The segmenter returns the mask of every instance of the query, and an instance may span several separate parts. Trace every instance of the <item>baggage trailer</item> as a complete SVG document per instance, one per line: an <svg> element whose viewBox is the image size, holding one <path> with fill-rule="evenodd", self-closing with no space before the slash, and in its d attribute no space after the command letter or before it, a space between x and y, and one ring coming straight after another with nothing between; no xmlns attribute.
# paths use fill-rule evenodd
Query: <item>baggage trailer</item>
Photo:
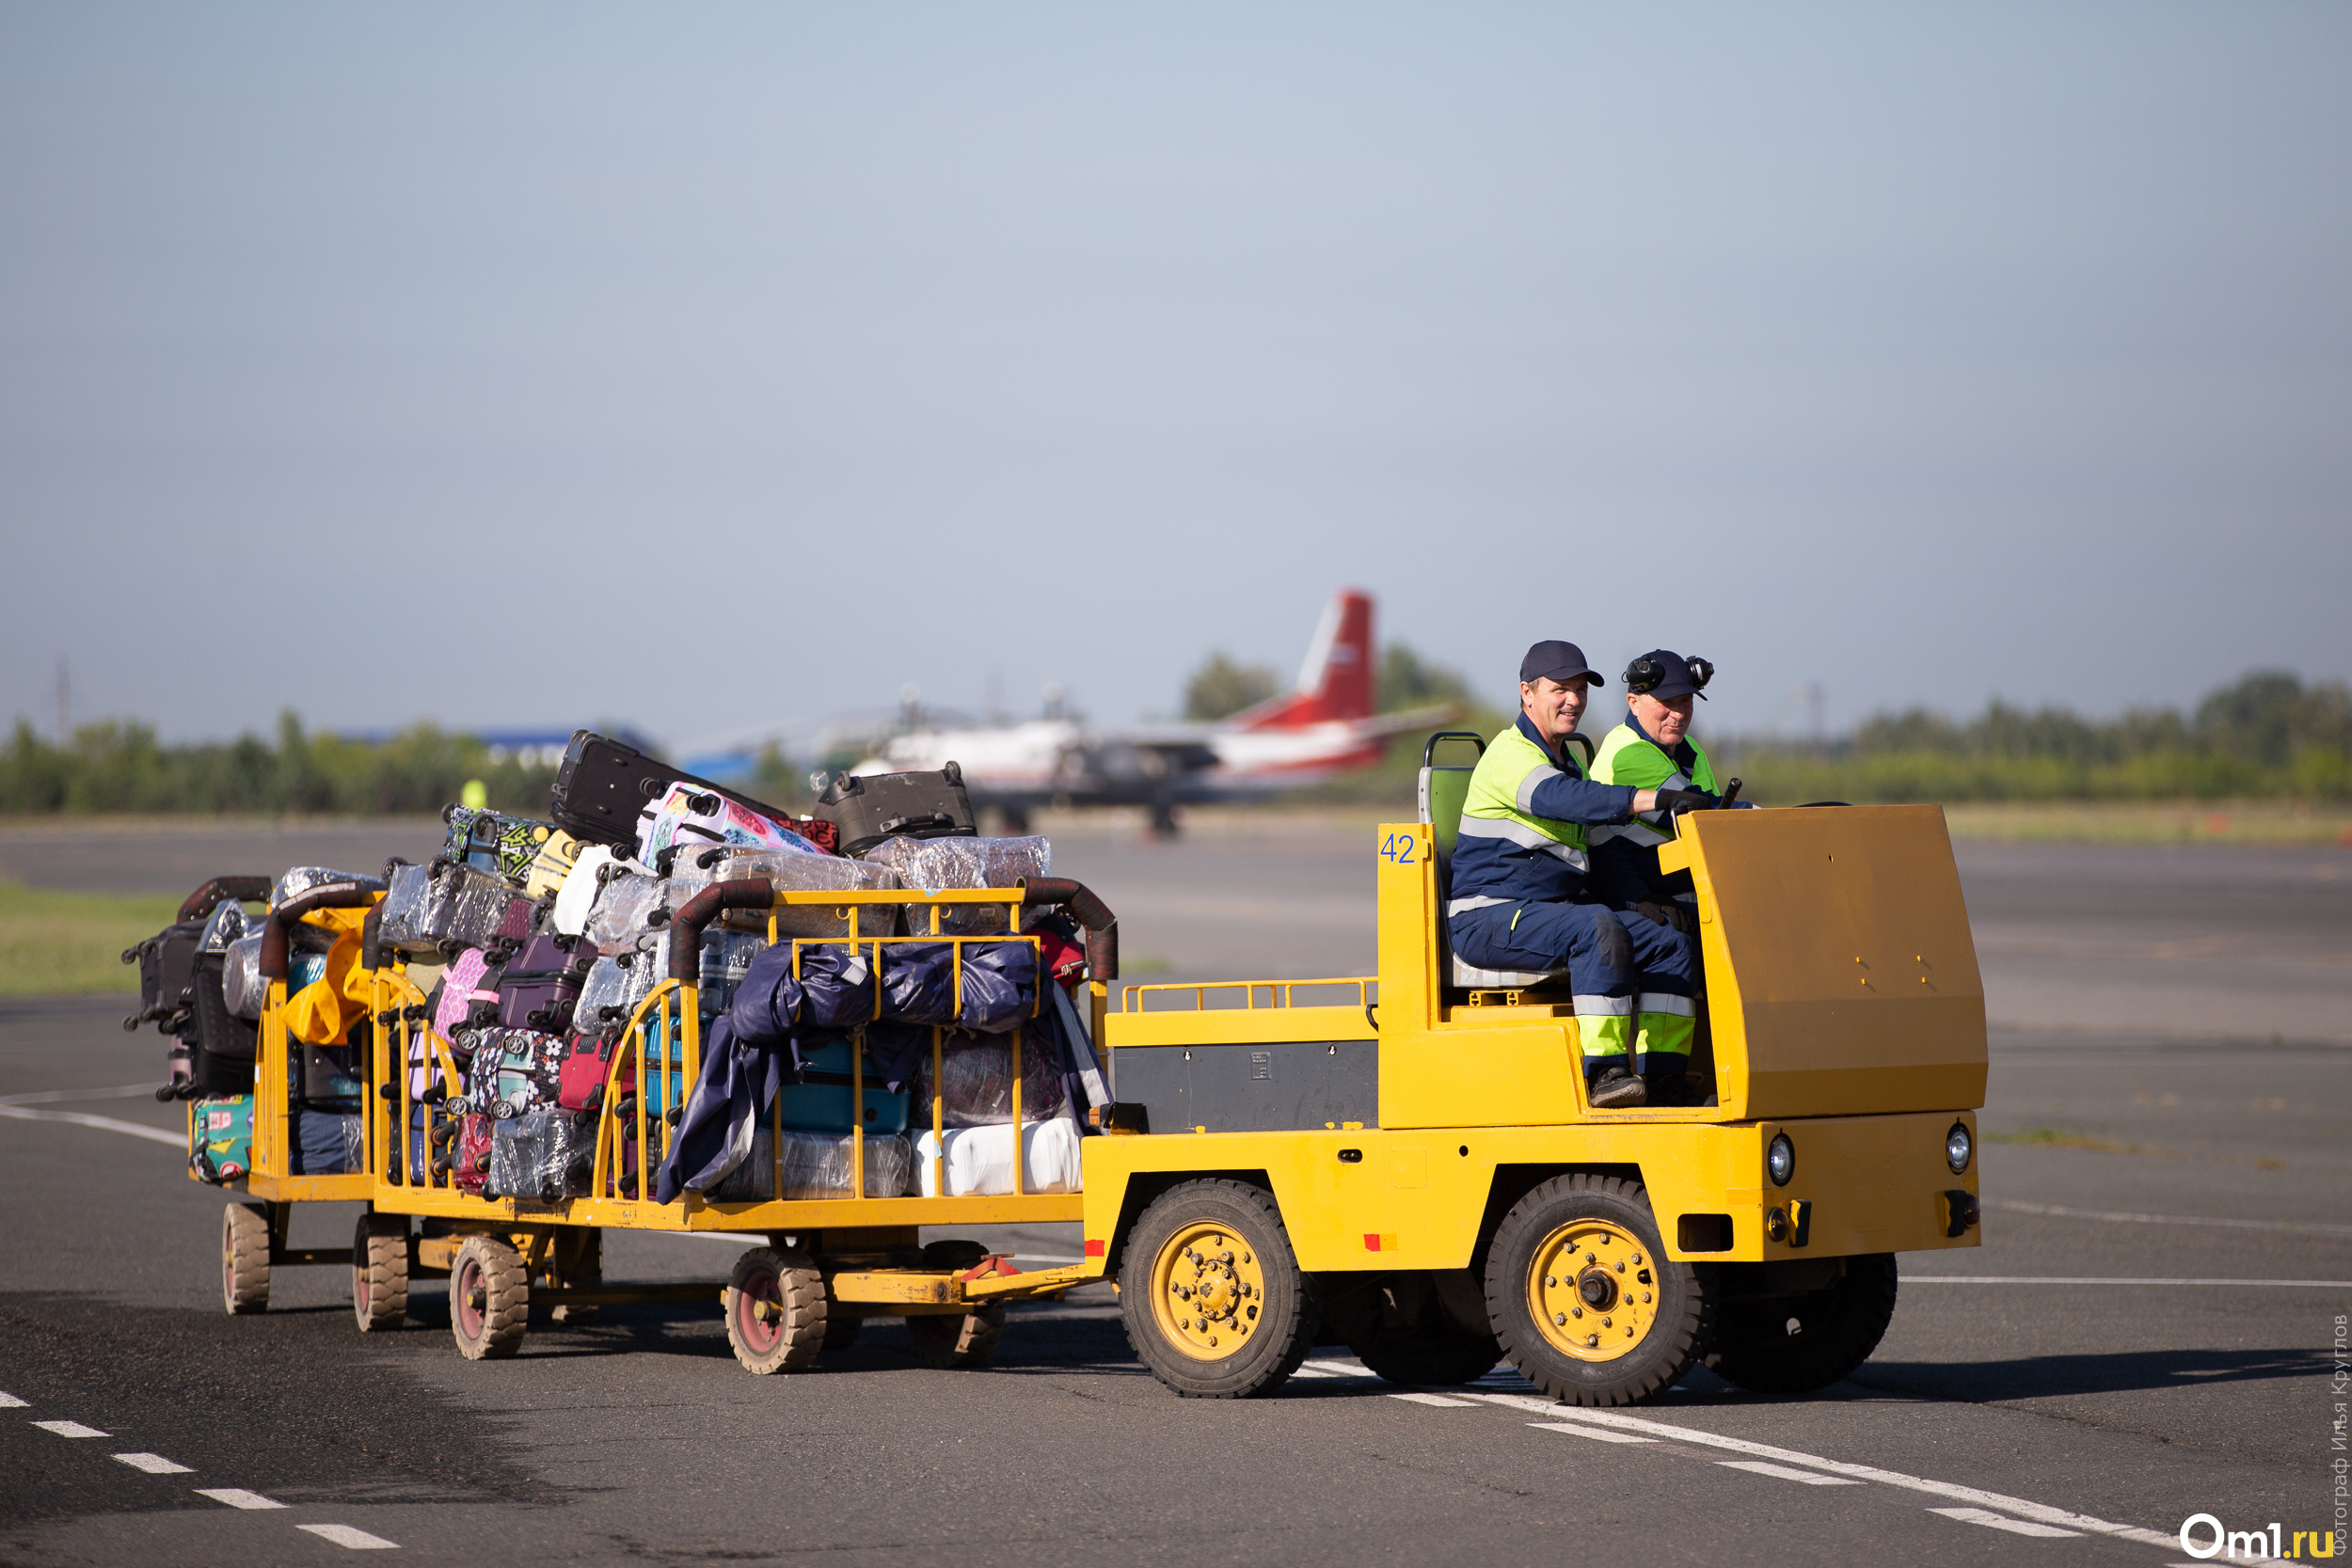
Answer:
<svg viewBox="0 0 2352 1568"><path fill-rule="evenodd" d="M688 1191L669 1204L652 1201L654 1177L678 1130L679 1095L644 1092L644 1083L695 1085L703 1069L698 979L702 933L724 911L767 910L770 940L801 951L833 947L869 957L879 987L882 947L921 942L952 948L954 1001L961 1005L966 947L1018 942L1024 909L1066 905L1087 924L1089 968L1116 976L1116 935L1110 911L1076 882L1036 878L1019 888L879 893L778 892L758 879L712 884L674 913L667 942L668 975L636 1007L611 1059L595 1129L587 1194L486 1196L460 1186L453 1159L466 1081L448 1046L424 1024L424 992L396 960L369 971L373 1037L363 1113L365 1169L323 1178L290 1175L294 1108L288 1084L287 976L290 928L318 909L371 907L384 895L353 883L316 890L271 912L260 957L267 990L259 1034L253 1157L244 1191L261 1203L228 1206L223 1241L224 1303L231 1313L265 1309L271 1266L343 1263L352 1269L354 1316L363 1333L399 1326L412 1278L449 1278L453 1338L469 1359L515 1354L534 1304L569 1315L598 1305L656 1300L717 1300L738 1358L755 1373L803 1369L827 1346L845 1346L865 1316L904 1317L920 1354L938 1367L977 1368L993 1357L1007 1301L1059 1293L1079 1276L1015 1271L1009 1259L970 1242L918 1243L921 1227L1076 1222L1083 1212L1078 1194L1025 1192L1027 1160L1014 1159L1009 1195L948 1196L945 1108L933 1101L931 1196L866 1196L866 1132L852 1118L850 1193L836 1197L725 1200ZM724 1284L609 1284L601 1275L601 1230L612 1227L757 1238ZM351 1249L289 1249L285 1237L295 1202L366 1200ZM778 930L780 912L803 907L838 911L846 936L796 939ZM1002 912L1004 930L981 936L938 935L944 912L968 906ZM890 929L890 905L916 908L930 933L883 937L859 935L860 917ZM782 1189L786 1131L780 1094L769 1106L773 1191ZM1023 1042L1011 1032L1013 1128L1022 1126ZM865 1104L865 1052L851 1051L850 1105ZM1055 1006L1056 982L1041 970L1033 1009ZM938 1082L946 1028L931 1029L932 1083ZM1104 980L1089 993L1099 1029Z"/></svg>
<svg viewBox="0 0 2352 1568"><path fill-rule="evenodd" d="M1470 769L1433 766L1425 752L1419 817L1375 829L1377 976L1124 987L1113 1007L1117 935L1108 911L1073 882L929 894L771 894L763 882L717 883L677 911L667 979L632 1017L598 1117L591 1195L546 1204L458 1192L437 1164L415 1183L407 1070L419 993L396 973L379 979L393 1050L376 1051L363 1221L352 1258L361 1327L394 1324L409 1276L450 1274L454 1338L469 1357L513 1354L532 1300L563 1307L710 1293L712 1286L606 1286L596 1239L603 1227L759 1235L719 1294L738 1359L755 1372L800 1370L862 1316L903 1316L933 1365L979 1366L992 1354L1005 1303L1110 1280L1136 1351L1163 1383L1187 1397L1252 1397L1278 1388L1317 1343L1346 1343L1375 1373L1402 1384L1459 1385L1507 1359L1542 1389L1579 1404L1621 1405L1656 1396L1696 1362L1760 1392L1817 1389L1852 1371L1875 1347L1894 1311L1896 1253L1978 1244L1976 1124L1988 1066L1981 985L1946 824L1932 805L1689 813L1660 859L1692 875L1706 985L1691 1070L1707 1104L1605 1110L1589 1104L1565 974L1500 975L1461 966L1445 944L1446 871ZM668 1129L624 1088L623 1062L700 1064L694 942L723 908L769 907L771 935L811 948L927 939L781 937L773 911L794 905L1000 904L1017 932L1023 904L1053 900L1087 913L1090 1037L1108 1059L1112 1101L1091 1110L1079 1194L1030 1195L1007 1196L650 1203L646 1190ZM1025 1274L970 1243L916 1246L918 1226L1081 1221L1084 1262ZM283 1032L265 1022L262 1093L284 1095ZM253 1193L305 1197L265 1167L258 1110ZM423 1101L426 1133L446 1123L437 1090Z"/></svg>

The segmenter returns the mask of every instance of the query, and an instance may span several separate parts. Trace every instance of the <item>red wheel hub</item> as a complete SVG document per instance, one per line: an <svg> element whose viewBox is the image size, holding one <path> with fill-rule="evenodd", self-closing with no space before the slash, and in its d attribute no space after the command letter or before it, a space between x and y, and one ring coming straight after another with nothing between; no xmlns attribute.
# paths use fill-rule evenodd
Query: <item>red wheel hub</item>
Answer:
<svg viewBox="0 0 2352 1568"><path fill-rule="evenodd" d="M485 1318L485 1287L480 1264L469 1258L453 1282L452 1306L461 1333L469 1339L478 1338L484 1331Z"/></svg>
<svg viewBox="0 0 2352 1568"><path fill-rule="evenodd" d="M747 1275L736 1296L736 1325L739 1338L754 1354L763 1354L773 1349L783 1337L783 1318L781 1290L774 1272L760 1268Z"/></svg>

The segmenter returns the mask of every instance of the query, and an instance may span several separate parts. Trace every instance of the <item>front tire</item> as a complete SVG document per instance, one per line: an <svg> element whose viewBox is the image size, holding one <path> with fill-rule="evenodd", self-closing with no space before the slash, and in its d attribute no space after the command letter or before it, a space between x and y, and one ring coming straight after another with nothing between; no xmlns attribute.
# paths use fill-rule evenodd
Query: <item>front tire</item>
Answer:
<svg viewBox="0 0 2352 1568"><path fill-rule="evenodd" d="M1898 1296L1897 1265L1893 1254L1847 1258L1841 1277L1827 1289L1801 1295L1726 1303L1720 1308L1715 1334L1705 1362L1711 1371L1742 1388L1768 1394L1806 1394L1831 1386L1856 1370L1875 1349L1890 1323Z"/></svg>
<svg viewBox="0 0 2352 1568"><path fill-rule="evenodd" d="M1696 1267L1666 1259L1644 1187L1617 1178L1578 1174L1553 1178L1531 1191L1505 1215L1489 1251L1485 1278L1489 1317L1507 1357L1534 1385L1566 1402L1588 1407L1636 1403L1670 1386L1692 1363L1710 1325L1710 1279Z"/></svg>
<svg viewBox="0 0 2352 1568"><path fill-rule="evenodd" d="M723 1297L729 1342L740 1365L758 1375L804 1370L818 1359L828 1331L828 1299L820 1272L804 1255L763 1246L747 1249L738 1259Z"/></svg>
<svg viewBox="0 0 2352 1568"><path fill-rule="evenodd" d="M527 1329L529 1307L529 1275L522 1258L508 1242L493 1236L474 1235L464 1241L453 1261L450 1280L450 1298L453 1336L462 1355L470 1360L507 1358L516 1354Z"/></svg>
<svg viewBox="0 0 2352 1568"><path fill-rule="evenodd" d="M353 1246L353 1307L357 1325L363 1334L400 1328L405 1321L408 1285L408 1219L403 1215L367 1213L358 1219Z"/></svg>
<svg viewBox="0 0 2352 1568"><path fill-rule="evenodd" d="M262 1313L267 1309L271 1280L271 1226L266 1212L262 1206L231 1203L226 1206L222 1235L222 1275L224 1309L232 1316Z"/></svg>
<svg viewBox="0 0 2352 1568"><path fill-rule="evenodd" d="M1312 1281L1300 1270L1272 1195L1240 1181L1204 1179L1187 1181L1165 1193L1144 1211L1126 1244L1120 1281L1122 1317L1132 1347L1159 1380L1184 1397L1241 1398L1269 1394L1296 1370L1311 1349L1321 1314Z"/></svg>

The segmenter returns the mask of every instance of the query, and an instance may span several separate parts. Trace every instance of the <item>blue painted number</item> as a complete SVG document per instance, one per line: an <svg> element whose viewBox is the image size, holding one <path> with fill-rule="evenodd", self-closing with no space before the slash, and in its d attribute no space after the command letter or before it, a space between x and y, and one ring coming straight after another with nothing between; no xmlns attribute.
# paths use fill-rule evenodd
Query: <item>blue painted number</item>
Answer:
<svg viewBox="0 0 2352 1568"><path fill-rule="evenodd" d="M1384 839L1380 853L1383 859L1399 865L1416 864L1414 857L1416 835L1391 833Z"/></svg>

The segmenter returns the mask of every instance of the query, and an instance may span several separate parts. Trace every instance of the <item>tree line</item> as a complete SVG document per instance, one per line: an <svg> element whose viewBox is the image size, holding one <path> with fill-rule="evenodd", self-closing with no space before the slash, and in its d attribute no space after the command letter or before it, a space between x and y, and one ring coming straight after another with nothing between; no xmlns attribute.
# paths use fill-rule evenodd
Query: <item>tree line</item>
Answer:
<svg viewBox="0 0 2352 1568"><path fill-rule="evenodd" d="M1695 732L1725 776L1740 774L1749 798L1773 804L1827 799L1865 801L2283 799L2317 802L2352 801L2352 695L2341 682L2306 683L2288 672L2254 672L2209 693L2189 709L2138 708L2113 720L2089 720L2058 706L2027 709L1997 702L1965 721L1919 708L1868 718L1850 735L1821 744L1709 734L1703 709ZM478 779L496 809L544 816L554 769L499 759L478 738L419 723L379 742L310 734L293 712L281 716L274 740L249 732L230 741L163 745L150 724L118 720L83 726L60 745L20 720L0 753L0 815L119 814L385 815L435 813ZM1452 727L1489 737L1510 722L1511 709L1478 701L1462 675L1393 642L1383 651L1377 690L1384 712L1448 701L1462 710ZM1186 684L1187 717L1220 719L1279 689L1273 673L1215 654ZM1335 781L1309 796L1325 801L1409 803L1424 736L1399 737L1380 766ZM793 762L771 751L762 756L753 791L783 806L799 803L806 789ZM1615 689L1600 691L1583 727L1597 739L1618 721Z"/></svg>

